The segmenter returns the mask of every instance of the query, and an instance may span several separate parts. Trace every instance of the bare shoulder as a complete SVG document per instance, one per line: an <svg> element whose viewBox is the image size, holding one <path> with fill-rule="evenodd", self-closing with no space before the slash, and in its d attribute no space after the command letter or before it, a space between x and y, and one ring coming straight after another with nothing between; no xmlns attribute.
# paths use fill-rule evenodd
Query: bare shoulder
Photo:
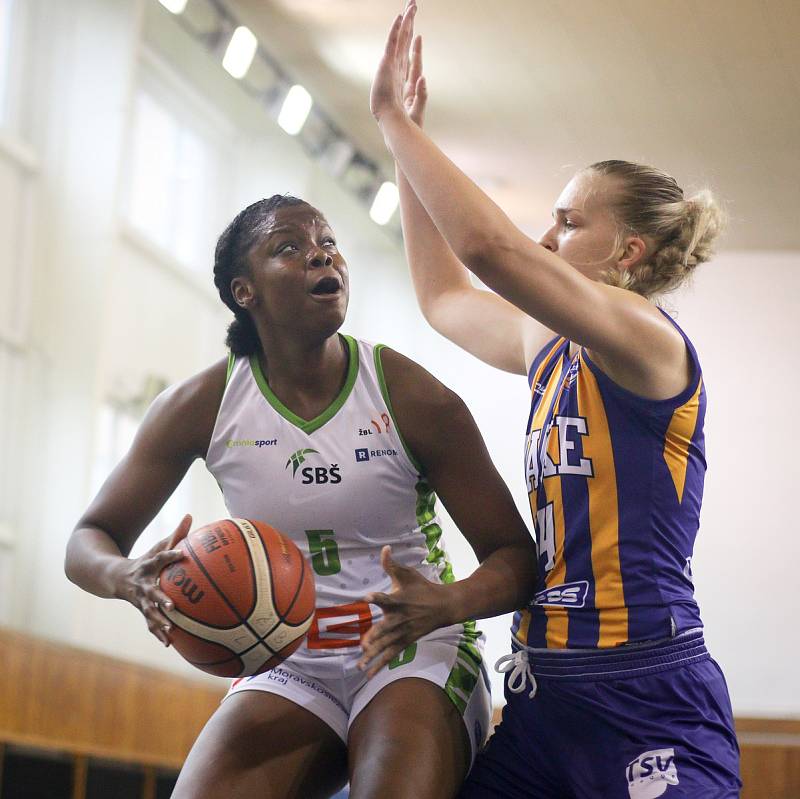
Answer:
<svg viewBox="0 0 800 799"><path fill-rule="evenodd" d="M677 395L687 387L692 375L692 365L684 339L677 327L651 301L625 290L608 287L610 291L623 295L624 302L617 304L624 309L619 315L621 334L616 346L610 346L604 351L589 349L589 355L612 380L633 393L652 400L663 400Z"/></svg>
<svg viewBox="0 0 800 799"><path fill-rule="evenodd" d="M428 372L421 365L393 350L386 348L380 354L393 415L404 441L426 475L436 479L447 465L451 465L462 447L473 453L483 451L484 445L471 414L461 397Z"/></svg>
<svg viewBox="0 0 800 799"><path fill-rule="evenodd" d="M163 440L173 445L168 448L197 457L204 457L207 451L225 387L227 372L227 359L221 359L209 367L187 379L169 387L156 398L147 413L140 432L149 439L163 436Z"/></svg>
<svg viewBox="0 0 800 799"><path fill-rule="evenodd" d="M418 363L394 350L384 347L381 351L381 360L386 383L395 414L405 415L422 413L426 416L445 413L463 405L461 398Z"/></svg>

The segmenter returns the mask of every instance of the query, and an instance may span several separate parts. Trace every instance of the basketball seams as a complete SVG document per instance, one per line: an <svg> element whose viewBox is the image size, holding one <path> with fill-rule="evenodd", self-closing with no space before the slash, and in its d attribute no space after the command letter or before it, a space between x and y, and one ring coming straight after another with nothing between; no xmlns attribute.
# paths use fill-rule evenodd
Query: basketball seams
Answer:
<svg viewBox="0 0 800 799"><path fill-rule="evenodd" d="M300 635L307 630L313 618L313 611L305 621L299 624L293 624L287 620L286 615L277 608L277 604L274 587L274 582L270 579L270 596L272 608L277 620L269 630L259 637L263 640L267 639L282 625L294 630L300 630ZM264 573L272 575L272 563L268 548L259 531L253 525L257 533L257 540L260 545L260 553L265 557L265 566ZM301 578L294 597L287 610L287 614L296 602L302 588L303 583L302 579L305 575L305 559L301 556ZM233 519L234 523L244 522L248 524L252 524L247 520ZM253 548L249 540L247 542L252 555L255 556ZM258 608L256 606L248 618L250 619ZM271 645L269 650L273 651Z"/></svg>
<svg viewBox="0 0 800 799"><path fill-rule="evenodd" d="M198 570L196 581L202 576L207 584L211 599L221 603L215 615L226 609L237 623L230 625L217 625L189 615L194 608L187 607L186 612L176 607L166 614L183 636L220 647L220 652L187 651L186 661L203 670L225 677L245 676L267 670L291 655L299 646L314 617L313 603L307 618L298 624L289 622L288 617L304 596L303 592L310 573L301 552L287 539L288 553L282 535L268 525L244 519L229 518L220 522L231 534L236 530L245 546L240 558L247 557L252 594L247 598L240 583L235 588L225 583L222 574L219 582L211 575L216 567L214 561L204 564L201 551L195 545L199 541L187 537L184 544L186 554ZM278 566L271 556L281 554L270 550L277 545L290 560L280 562L281 577L293 576L298 580L287 607L281 611L277 605L278 574L272 574L273 565ZM239 611L234 603L249 599L246 613ZM281 586L282 601L287 600L288 579ZM180 652L180 636L174 641ZM225 589L232 590L230 598ZM300 566L298 579L297 561ZM303 600L303 608L309 603Z"/></svg>
<svg viewBox="0 0 800 799"><path fill-rule="evenodd" d="M225 632L230 632L232 628L221 629L197 620L187 615L176 608L168 613L170 620L183 631L201 639L206 639L213 643L224 647L236 655L236 651L231 648L229 640L222 640L220 636ZM257 642L258 636L248 629L247 631Z"/></svg>
<svg viewBox="0 0 800 799"><path fill-rule="evenodd" d="M245 620L220 589L199 558L187 537L186 542L187 549L195 563L200 570L217 593L235 616L240 620L240 624L246 628L257 640L260 640L273 656L279 654L271 648L252 627L246 619Z"/></svg>
<svg viewBox="0 0 800 799"><path fill-rule="evenodd" d="M240 535L250 556L249 560L250 564L251 574L252 603L245 617L250 618L257 605L259 593L258 587L257 565L253 557L252 547L250 546L250 542L239 521L247 521L234 518L226 520L232 523Z"/></svg>
<svg viewBox="0 0 800 799"><path fill-rule="evenodd" d="M253 568L254 585L253 590L254 602L247 616L248 620L253 618L254 614L260 610L259 599L264 595L260 589L263 585L265 580L268 581L270 599L273 612L271 615L277 616L279 625L282 620L280 612L277 610L274 592L274 582L271 578L272 573L271 562L266 545L257 527L245 519L232 519L240 533L250 554L250 558ZM243 527L250 527L255 534L255 541L247 536ZM270 628L270 632L275 629L276 625ZM263 579L259 580L259 575L263 575Z"/></svg>
<svg viewBox="0 0 800 799"><path fill-rule="evenodd" d="M279 616L275 607L271 565L268 555L255 547L254 542L246 533L248 526L255 534L255 538L261 545L261 550L265 549L264 544L258 529L246 519L229 519L236 527L248 551L252 572L253 585L252 583L253 601L246 615L248 622L259 609L259 599L263 593L260 589L268 582L273 611ZM262 554L266 555L265 559L260 558Z"/></svg>

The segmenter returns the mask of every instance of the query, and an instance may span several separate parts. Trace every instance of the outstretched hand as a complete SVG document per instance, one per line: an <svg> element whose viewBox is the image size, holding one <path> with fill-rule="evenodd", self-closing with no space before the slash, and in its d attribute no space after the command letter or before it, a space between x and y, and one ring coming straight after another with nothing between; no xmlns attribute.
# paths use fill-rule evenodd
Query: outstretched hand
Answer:
<svg viewBox="0 0 800 799"><path fill-rule="evenodd" d="M391 27L384 52L373 81L370 97L370 107L373 114L379 122L384 115L394 112L408 113L404 100L404 88L409 72L409 56L413 33L414 17L417 9L416 0L408 0L403 14L397 16Z"/></svg>
<svg viewBox="0 0 800 799"><path fill-rule="evenodd" d="M172 610L173 603L161 589L159 583L159 576L164 567L185 557L184 551L175 547L189 534L192 523L192 516L187 514L170 536L158 542L140 557L126 561L116 590L115 595L128 601L140 610L145 617L148 628L166 647L170 644L168 634L171 629L171 623L161 609Z"/></svg>
<svg viewBox="0 0 800 799"><path fill-rule="evenodd" d="M423 636L448 623L446 586L429 581L415 569L397 564L391 557L391 547L385 545L381 552L381 565L393 583L391 593L373 593L364 597L365 602L376 605L382 609L384 616L382 620L370 628L361 641L363 655L358 665L370 678L406 648Z"/></svg>
<svg viewBox="0 0 800 799"><path fill-rule="evenodd" d="M403 104L411 120L420 127L423 127L424 115L428 97L426 80L423 74L422 59L422 37L418 35L414 39L410 59L407 66L407 71L403 91Z"/></svg>

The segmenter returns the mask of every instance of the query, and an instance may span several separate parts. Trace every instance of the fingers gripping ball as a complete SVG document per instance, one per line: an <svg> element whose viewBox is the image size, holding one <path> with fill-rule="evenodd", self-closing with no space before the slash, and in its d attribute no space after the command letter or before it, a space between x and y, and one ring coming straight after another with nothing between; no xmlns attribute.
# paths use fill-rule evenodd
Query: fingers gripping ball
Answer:
<svg viewBox="0 0 800 799"><path fill-rule="evenodd" d="M169 635L173 646L189 663L206 672L223 677L251 676L273 668L298 648L311 624L315 606L315 592L313 575L301 552L293 542L263 522L240 519L226 519L209 524L190 533L177 547L185 552L186 557L165 567L158 578L160 587L175 604L172 610L162 609L174 626Z"/></svg>

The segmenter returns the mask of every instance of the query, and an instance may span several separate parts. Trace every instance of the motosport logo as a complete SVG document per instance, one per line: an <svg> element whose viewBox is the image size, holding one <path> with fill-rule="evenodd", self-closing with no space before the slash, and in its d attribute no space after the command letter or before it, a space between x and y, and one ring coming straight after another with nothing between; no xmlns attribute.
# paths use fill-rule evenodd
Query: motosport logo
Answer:
<svg viewBox="0 0 800 799"><path fill-rule="evenodd" d="M654 799L664 794L668 787L679 783L675 758L674 748L665 748L644 752L627 765L626 772L630 799Z"/></svg>

